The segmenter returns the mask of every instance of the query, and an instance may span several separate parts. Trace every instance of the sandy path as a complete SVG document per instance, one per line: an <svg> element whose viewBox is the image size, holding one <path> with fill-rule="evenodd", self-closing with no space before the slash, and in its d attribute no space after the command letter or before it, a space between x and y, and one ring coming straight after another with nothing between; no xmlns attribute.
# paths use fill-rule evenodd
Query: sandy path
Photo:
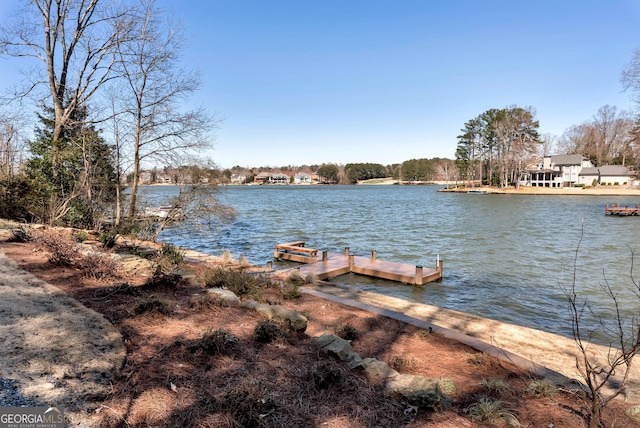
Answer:
<svg viewBox="0 0 640 428"><path fill-rule="evenodd" d="M63 293L57 288L20 269L16 263L0 252L0 362L0 377L13 380L20 394L40 402L61 405L70 410L83 404L85 400L102 396L108 391L108 386L124 362L125 349L120 332L99 314L85 307Z"/></svg>

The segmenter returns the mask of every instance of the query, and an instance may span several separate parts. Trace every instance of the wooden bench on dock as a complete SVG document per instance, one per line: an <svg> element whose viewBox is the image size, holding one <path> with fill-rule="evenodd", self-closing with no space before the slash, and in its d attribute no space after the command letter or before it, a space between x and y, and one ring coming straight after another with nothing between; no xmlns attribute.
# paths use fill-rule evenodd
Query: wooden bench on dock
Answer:
<svg viewBox="0 0 640 428"><path fill-rule="evenodd" d="M318 260L317 257L318 250L313 248L307 248L304 241L297 241L281 244L276 244L275 247L274 258L306 263L310 263Z"/></svg>

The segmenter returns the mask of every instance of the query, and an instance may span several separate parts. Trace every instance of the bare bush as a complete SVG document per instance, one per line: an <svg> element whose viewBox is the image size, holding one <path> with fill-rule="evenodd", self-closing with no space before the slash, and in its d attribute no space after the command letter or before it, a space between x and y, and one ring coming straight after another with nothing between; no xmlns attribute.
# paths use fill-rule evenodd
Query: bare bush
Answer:
<svg viewBox="0 0 640 428"><path fill-rule="evenodd" d="M58 232L44 232L37 235L35 240L37 245L43 247L48 253L48 262L58 265L73 265L78 261L80 253L79 248L76 243L70 240L69 238Z"/></svg>
<svg viewBox="0 0 640 428"><path fill-rule="evenodd" d="M120 266L118 262L108 255L93 251L92 251L79 257L77 264L83 271L86 276L99 280L110 279L121 279L122 277Z"/></svg>

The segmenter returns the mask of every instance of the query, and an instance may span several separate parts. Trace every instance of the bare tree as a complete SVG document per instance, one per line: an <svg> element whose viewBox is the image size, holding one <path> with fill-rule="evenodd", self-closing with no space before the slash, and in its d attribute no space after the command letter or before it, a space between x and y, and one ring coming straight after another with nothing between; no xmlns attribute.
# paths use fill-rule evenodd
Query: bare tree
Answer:
<svg viewBox="0 0 640 428"><path fill-rule="evenodd" d="M25 86L17 91L16 97L34 95L39 103L52 106L54 115L53 135L54 149L52 166L54 175L58 166L55 145L73 117L75 111L85 106L103 84L113 77L114 53L116 41L125 39L129 26L126 21L128 11L116 9L111 2L95 0L27 0L11 24L0 29L0 55L15 57L28 57L40 62L40 66L30 71Z"/></svg>
<svg viewBox="0 0 640 428"><path fill-rule="evenodd" d="M563 290L568 298L574 338L579 351L576 361L576 367L586 385L586 392L589 402L590 419L589 428L601 428L601 412L614 399L625 391L634 357L640 350L640 319L635 315L625 316L621 310L622 299L609 283L603 270L603 281L600 285L604 299L601 301L609 301L613 308L613 317L604 318L594 307L590 301L578 295L577 284L577 265L580 247L584 232L584 228L574 256L573 277L570 287ZM595 354L590 347L595 331L588 328L583 320L585 316L596 322L609 341L608 355ZM631 250L630 278L633 292L636 298L640 299L640 285L633 277L634 250Z"/></svg>
<svg viewBox="0 0 640 428"><path fill-rule="evenodd" d="M626 164L628 158L633 154L629 136L634 122L628 112L618 110L613 106L605 105L599 109L592 119L579 125L575 125L566 130L559 143L560 150L567 154L580 154L589 157L597 166L612 163Z"/></svg>
<svg viewBox="0 0 640 428"><path fill-rule="evenodd" d="M131 220L135 214L138 188L143 162L177 163L186 153L208 146L212 139L210 132L218 123L201 107L186 111L180 105L200 87L200 80L197 73L179 67L180 55L184 44L182 27L162 20L162 16L156 8L154 0L141 0L140 14L131 30L133 37L117 45L117 66L123 78L118 119L123 127L127 127L125 134L130 138L128 149L132 158L133 178L127 216Z"/></svg>

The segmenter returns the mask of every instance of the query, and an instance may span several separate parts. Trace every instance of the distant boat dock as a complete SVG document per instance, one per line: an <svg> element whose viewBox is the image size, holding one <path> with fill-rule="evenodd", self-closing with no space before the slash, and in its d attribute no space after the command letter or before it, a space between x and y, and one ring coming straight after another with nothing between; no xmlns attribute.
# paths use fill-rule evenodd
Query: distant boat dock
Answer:
<svg viewBox="0 0 640 428"><path fill-rule="evenodd" d="M351 255L348 246L343 253L330 253L326 251L319 252L317 249L306 247L304 241L297 241L275 245L274 258L298 262L305 264L298 268L303 275L311 274L322 280L331 278L349 273L354 273L394 281L416 285L421 285L442 279L442 261L437 257L435 269L393 262L378 260L376 251L372 251L371 257L363 257Z"/></svg>
<svg viewBox="0 0 640 428"><path fill-rule="evenodd" d="M640 215L640 209L636 203L634 208L629 206L630 205L621 206L620 203L615 204L606 204L605 211L605 215L628 216L635 216Z"/></svg>

